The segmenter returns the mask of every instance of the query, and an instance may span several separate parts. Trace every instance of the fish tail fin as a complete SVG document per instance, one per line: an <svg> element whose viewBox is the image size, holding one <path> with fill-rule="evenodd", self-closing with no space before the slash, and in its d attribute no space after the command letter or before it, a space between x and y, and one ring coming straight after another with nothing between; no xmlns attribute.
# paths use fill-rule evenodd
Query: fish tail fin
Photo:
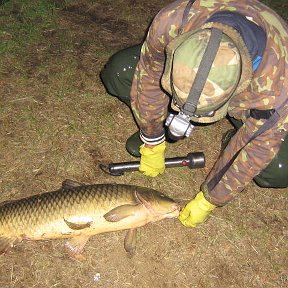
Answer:
<svg viewBox="0 0 288 288"><path fill-rule="evenodd" d="M0 234L0 255L3 254L12 248L16 242L19 242L18 238L14 237L1 236Z"/></svg>

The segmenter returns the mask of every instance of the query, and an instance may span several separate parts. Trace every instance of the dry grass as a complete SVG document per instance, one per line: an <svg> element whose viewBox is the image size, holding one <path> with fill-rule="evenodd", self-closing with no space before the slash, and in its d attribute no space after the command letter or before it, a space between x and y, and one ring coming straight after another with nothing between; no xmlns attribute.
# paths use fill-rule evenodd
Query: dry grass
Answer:
<svg viewBox="0 0 288 288"><path fill-rule="evenodd" d="M215 125L195 129L191 138L168 146L167 156L180 156L192 151L205 151L207 163L205 169L189 170L185 168L166 170L165 175L151 179L135 172L117 178L103 174L98 167L99 163L135 160L124 149L127 136L137 130L129 109L114 98L107 95L99 78L99 72L111 54L120 49L140 42L151 18L167 1L95 1L58 1L57 12L59 16L56 23L42 29L44 37L28 43L25 49L12 53L7 53L0 59L0 138L0 201L17 198L57 189L65 178L69 178L88 183L127 183L156 188L173 197L185 202L193 197L218 155L221 135L231 125L225 120ZM0 258L0 288L41 287L76 287L198 287L233 287L262 288L287 287L288 279L287 246L287 189L261 189L252 182L241 196L224 208L218 209L204 225L195 229L186 229L176 219L167 220L139 229L137 251L133 258L129 258L123 248L124 232L118 232L95 236L88 242L84 254L87 259L83 262L74 261L63 257L63 241L45 241L21 243L13 250Z"/></svg>

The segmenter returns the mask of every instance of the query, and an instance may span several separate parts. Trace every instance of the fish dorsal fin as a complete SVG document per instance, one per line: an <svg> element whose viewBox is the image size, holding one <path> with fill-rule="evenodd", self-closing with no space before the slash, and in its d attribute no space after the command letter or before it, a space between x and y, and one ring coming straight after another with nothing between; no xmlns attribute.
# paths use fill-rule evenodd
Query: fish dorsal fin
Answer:
<svg viewBox="0 0 288 288"><path fill-rule="evenodd" d="M104 215L105 220L109 222L117 222L121 220L130 216L134 216L138 208L139 208L140 204L133 205L125 204L127 205L122 205L115 208L110 211Z"/></svg>
<svg viewBox="0 0 288 288"><path fill-rule="evenodd" d="M14 202L16 200L8 200L4 201L0 203L0 207L1 207L10 203Z"/></svg>
<svg viewBox="0 0 288 288"><path fill-rule="evenodd" d="M69 189L77 187L84 185L83 183L75 181L70 179L67 179L63 181L62 184L62 188L65 189Z"/></svg>
<svg viewBox="0 0 288 288"><path fill-rule="evenodd" d="M64 221L69 228L73 230L83 230L81 229L89 228L93 222L94 221L88 221L80 223L68 221L69 220L64 219Z"/></svg>
<svg viewBox="0 0 288 288"><path fill-rule="evenodd" d="M22 239L18 239L15 237L10 237L12 238L8 237L0 236L0 255L6 252L12 248L16 242L20 242L21 240Z"/></svg>

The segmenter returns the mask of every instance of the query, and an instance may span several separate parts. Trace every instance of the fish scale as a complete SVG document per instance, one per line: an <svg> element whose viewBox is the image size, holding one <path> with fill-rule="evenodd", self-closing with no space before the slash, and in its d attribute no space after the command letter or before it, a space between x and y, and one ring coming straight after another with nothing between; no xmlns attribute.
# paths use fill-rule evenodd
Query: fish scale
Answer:
<svg viewBox="0 0 288 288"><path fill-rule="evenodd" d="M82 250L89 237L96 234L115 231L132 229L146 225L147 223L177 216L179 212L179 206L174 200L155 190L139 186L120 184L96 184L92 185L82 185L78 187L74 187L62 188L56 191L48 192L9 202L0 204L0 254L5 252L16 243L24 240L38 240L64 238L72 238L69 245L70 249ZM129 243L125 246L131 246Z"/></svg>

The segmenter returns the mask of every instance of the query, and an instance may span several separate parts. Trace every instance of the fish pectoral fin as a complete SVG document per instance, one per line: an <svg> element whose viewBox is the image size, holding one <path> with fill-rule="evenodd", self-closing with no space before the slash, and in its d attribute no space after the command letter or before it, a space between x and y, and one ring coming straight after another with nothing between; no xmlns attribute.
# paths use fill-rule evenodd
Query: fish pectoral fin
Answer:
<svg viewBox="0 0 288 288"><path fill-rule="evenodd" d="M74 237L65 242L65 250L69 257L71 257L80 260L84 260L85 258L81 254L86 244L90 237L87 235L80 235L75 237Z"/></svg>
<svg viewBox="0 0 288 288"><path fill-rule="evenodd" d="M69 228L73 230L81 230L87 228L89 228L93 222L94 221L85 222L81 223L73 222L69 221L64 218L64 221Z"/></svg>
<svg viewBox="0 0 288 288"><path fill-rule="evenodd" d="M115 208L108 212L104 215L105 220L109 222L117 222L121 220L130 216L133 216L137 210L138 207L142 205L136 204L138 205L132 205L126 204L128 205L122 205Z"/></svg>
<svg viewBox="0 0 288 288"><path fill-rule="evenodd" d="M132 229L128 230L124 241L124 246L125 250L131 254L134 254L136 249L137 231L137 229L133 228L135 229Z"/></svg>
<svg viewBox="0 0 288 288"><path fill-rule="evenodd" d="M16 242L20 242L21 240L17 239L19 238L13 237L0 236L0 255L3 254L12 248Z"/></svg>
<svg viewBox="0 0 288 288"><path fill-rule="evenodd" d="M65 189L70 189L76 187L78 187L84 185L83 183L75 181L70 179L67 179L63 181L62 184L62 188Z"/></svg>

